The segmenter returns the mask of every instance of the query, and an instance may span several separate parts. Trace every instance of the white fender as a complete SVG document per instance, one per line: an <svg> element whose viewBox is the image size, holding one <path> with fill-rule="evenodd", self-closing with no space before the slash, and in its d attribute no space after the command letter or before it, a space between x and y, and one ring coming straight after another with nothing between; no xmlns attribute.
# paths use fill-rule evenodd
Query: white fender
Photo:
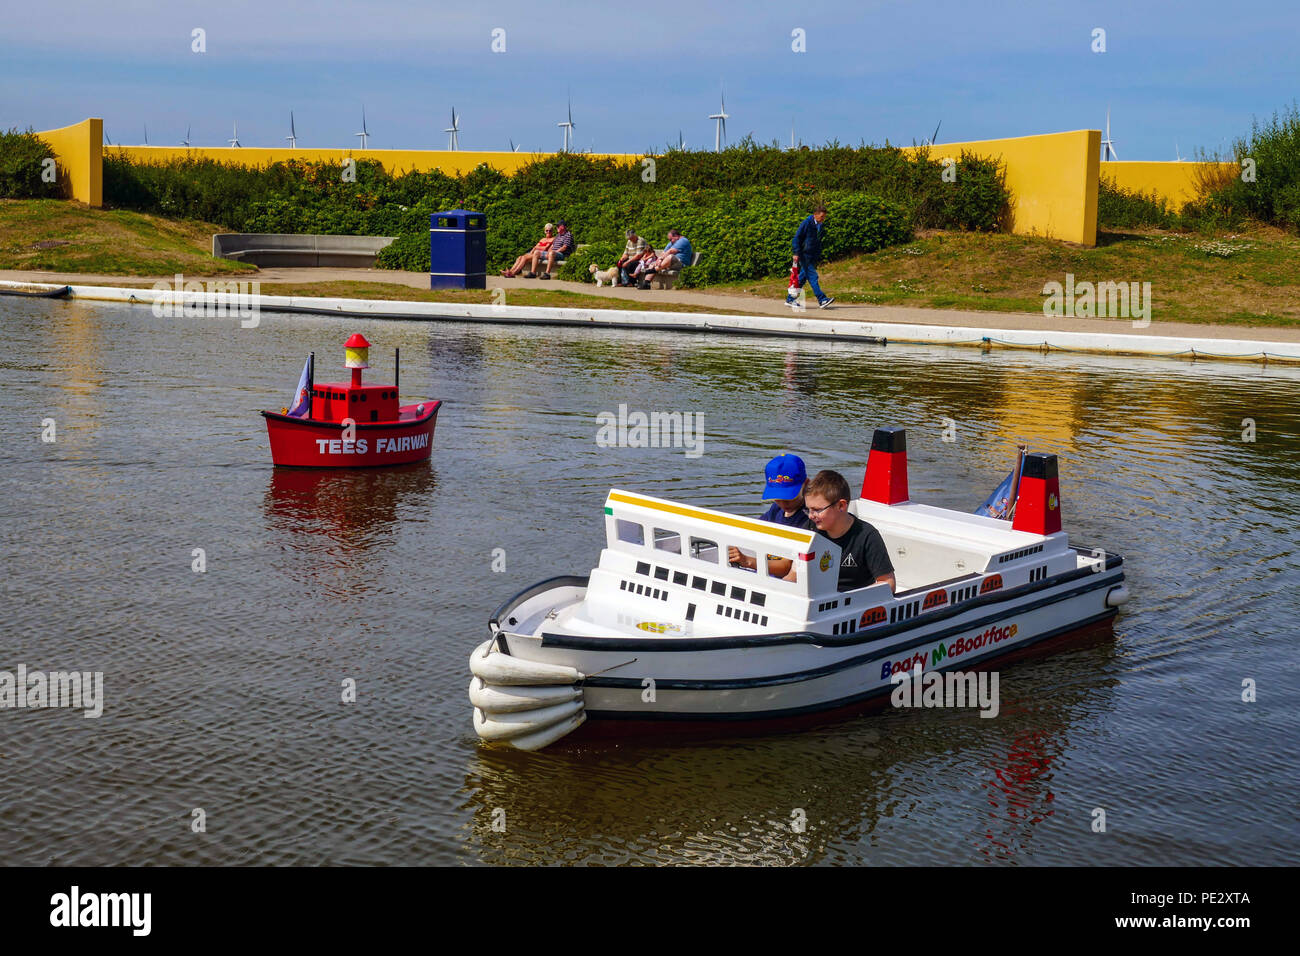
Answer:
<svg viewBox="0 0 1300 956"><path fill-rule="evenodd" d="M470 664L472 673L490 684L514 686L568 684L573 684L583 679L583 675L576 669L565 665L548 664L524 660L504 653L492 653L485 656L482 652L493 642L489 640L472 654Z"/></svg>
<svg viewBox="0 0 1300 956"><path fill-rule="evenodd" d="M474 712L474 724L476 732L484 740L507 740L546 729L583 710L584 703L577 700L523 712L494 714L490 716L476 708Z"/></svg>
<svg viewBox="0 0 1300 956"><path fill-rule="evenodd" d="M528 751L534 751L544 748L570 733L583 723L586 718L585 712L579 712L571 717L549 727L531 734L513 738L509 741L512 746L518 749Z"/></svg>
<svg viewBox="0 0 1300 956"><path fill-rule="evenodd" d="M496 686L485 683L481 678L474 677L469 687L469 698L474 706L488 714L507 713L539 709L549 705L582 699L584 693L580 687L569 685L525 686Z"/></svg>
<svg viewBox="0 0 1300 956"><path fill-rule="evenodd" d="M1129 600L1130 593L1126 585L1120 584L1110 589L1107 594L1105 602L1107 606L1117 607L1123 604Z"/></svg>

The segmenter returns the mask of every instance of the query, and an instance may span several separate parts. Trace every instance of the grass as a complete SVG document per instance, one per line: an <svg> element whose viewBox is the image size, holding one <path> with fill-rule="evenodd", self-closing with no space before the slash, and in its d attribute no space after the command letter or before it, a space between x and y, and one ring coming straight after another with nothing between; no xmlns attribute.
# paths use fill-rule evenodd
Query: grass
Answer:
<svg viewBox="0 0 1300 956"><path fill-rule="evenodd" d="M999 234L928 232L909 244L826 264L819 271L822 286L840 302L1013 312L1042 312L1044 285L1049 280L1064 283L1067 272L1077 281L1150 282L1153 321L1256 326L1300 326L1300 238L1264 226L1245 233L1214 237L1154 230L1099 233L1097 247L1089 249L1040 238ZM783 294L787 279L775 278L758 282L739 283L710 290L774 297Z"/></svg>
<svg viewBox="0 0 1300 956"><path fill-rule="evenodd" d="M173 220L129 211L95 209L62 200L0 200L0 269L123 275L214 274L255 273L253 265L211 257L211 236L224 230L207 223Z"/></svg>
<svg viewBox="0 0 1300 956"><path fill-rule="evenodd" d="M259 290L262 295L348 298L490 305L494 303L491 290L439 290L421 289L394 283L342 280L291 283L259 282ZM640 311L687 313L713 313L717 310L707 306L668 302L640 301L603 297L561 290L509 289L503 304L515 307L576 308L605 310L630 308ZM128 280L121 285L149 287L151 283ZM751 315L761 314L728 309L728 314Z"/></svg>

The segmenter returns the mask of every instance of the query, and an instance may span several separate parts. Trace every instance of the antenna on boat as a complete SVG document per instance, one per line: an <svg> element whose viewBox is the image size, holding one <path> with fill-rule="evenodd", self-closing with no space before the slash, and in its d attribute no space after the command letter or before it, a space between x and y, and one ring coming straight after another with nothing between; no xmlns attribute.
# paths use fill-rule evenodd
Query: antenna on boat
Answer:
<svg viewBox="0 0 1300 956"><path fill-rule="evenodd" d="M400 387L400 348L395 348L395 360L394 383L394 388L397 389Z"/></svg>
<svg viewBox="0 0 1300 956"><path fill-rule="evenodd" d="M1013 472L1013 478L1008 497L1009 504L1006 514L1002 516L1006 519L1014 519L1021 474L1024 466L1024 461L1027 451L1027 446L1019 443L1016 462Z"/></svg>

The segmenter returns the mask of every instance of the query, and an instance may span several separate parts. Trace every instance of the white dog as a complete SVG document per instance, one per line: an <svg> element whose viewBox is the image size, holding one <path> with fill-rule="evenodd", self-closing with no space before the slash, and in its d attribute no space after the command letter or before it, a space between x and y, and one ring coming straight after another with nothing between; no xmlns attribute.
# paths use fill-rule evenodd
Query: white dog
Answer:
<svg viewBox="0 0 1300 956"><path fill-rule="evenodd" d="M604 281L608 281L611 287L617 284L618 274L618 269L616 265L605 270L600 271L595 263L589 265L589 271L593 276L598 287L602 286Z"/></svg>

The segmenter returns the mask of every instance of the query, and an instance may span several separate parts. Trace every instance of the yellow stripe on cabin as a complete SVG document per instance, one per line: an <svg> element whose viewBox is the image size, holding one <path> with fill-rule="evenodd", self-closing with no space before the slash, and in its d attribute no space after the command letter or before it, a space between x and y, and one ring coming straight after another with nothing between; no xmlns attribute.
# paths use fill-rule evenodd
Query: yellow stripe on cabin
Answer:
<svg viewBox="0 0 1300 956"><path fill-rule="evenodd" d="M787 528L782 526L766 522L757 522L736 517L716 515L696 509L677 505L663 504L634 496L610 492L609 500L645 508L656 511L666 512L701 521L726 525L757 533L785 538L806 545L814 539L810 533Z"/></svg>

